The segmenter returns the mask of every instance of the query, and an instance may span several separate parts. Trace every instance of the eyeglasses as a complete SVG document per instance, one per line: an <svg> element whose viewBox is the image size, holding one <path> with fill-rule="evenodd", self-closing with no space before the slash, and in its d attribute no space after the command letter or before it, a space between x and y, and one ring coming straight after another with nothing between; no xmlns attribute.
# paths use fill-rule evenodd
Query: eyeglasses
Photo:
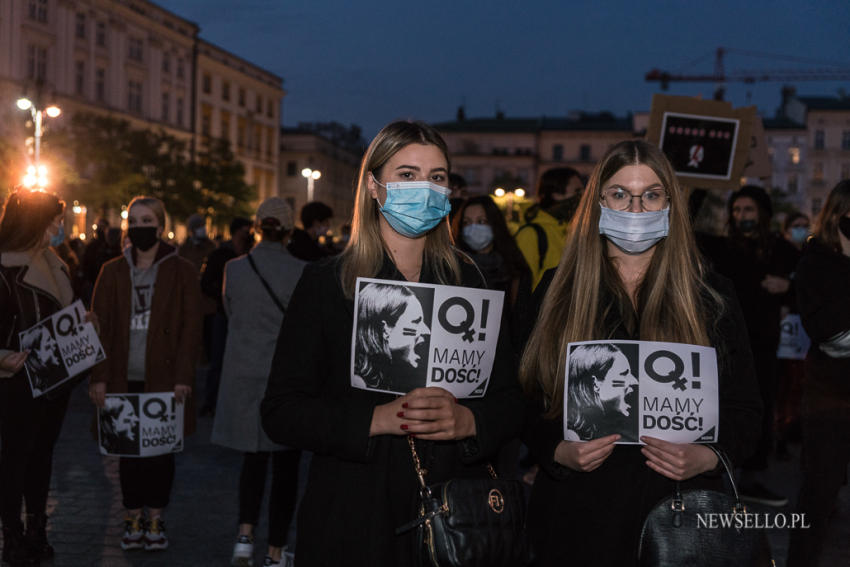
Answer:
<svg viewBox="0 0 850 567"><path fill-rule="evenodd" d="M663 209L667 202L668 198L667 192L662 189L649 189L638 195L632 194L621 188L613 187L604 191L601 196L603 203L610 209L623 211L628 209L631 205L633 199L640 199L642 209L646 211L657 211Z"/></svg>

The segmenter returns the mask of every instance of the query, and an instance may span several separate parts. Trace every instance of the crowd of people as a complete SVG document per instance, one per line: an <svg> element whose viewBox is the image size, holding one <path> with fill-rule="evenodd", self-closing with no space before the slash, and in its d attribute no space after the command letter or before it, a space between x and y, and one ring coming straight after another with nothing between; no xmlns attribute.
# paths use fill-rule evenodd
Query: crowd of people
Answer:
<svg viewBox="0 0 850 567"><path fill-rule="evenodd" d="M125 231L100 218L93 238L85 247L64 235L64 203L53 194L17 189L6 198L0 220L0 519L3 531L3 562L30 566L52 557L45 512L53 454L75 379L38 396L21 333L80 298L90 310L86 317L98 331L105 358L86 373L89 397L124 443L115 443L125 517L122 550L163 550L169 546L164 513L174 498L175 453L131 457L123 446L138 436L139 410L126 399L131 394L168 393L183 409L183 436L194 432L197 416L212 418L212 443L243 453L243 465L233 487L239 503L231 565L252 565L267 471L271 465L266 566L284 566L296 543L287 539L296 508L297 565L415 565L421 543L415 530L396 531L419 514L419 464L430 483L485 475L488 461L506 479L522 478L529 486L527 533L535 565L637 565L640 534L648 512L678 487L723 489L718 454L702 442L676 442L638 432L640 376L637 340L712 347L716 353L718 431L712 445L737 465L742 495L752 502L782 507L792 495L812 527L792 532L788 566L813 565L821 550L832 504L846 477L850 439L850 179L836 185L814 222L800 212L777 218L767 191L747 184L729 195L725 236L694 231L694 193L681 187L668 160L657 147L638 139L611 146L587 178L567 167L543 173L534 202L514 231L492 196L467 196L465 181L452 172L448 149L437 131L424 123L399 121L382 128L366 150L356 182L353 215L341 250L326 243L334 212L320 201L302 207L298 229L290 204L274 196L259 203L254 219L233 218L228 239L218 244L207 236L208 219L196 214L186 219L187 237L179 247L163 238L169 218L161 200L143 195L130 200ZM452 286L503 291L500 330L485 395L470 398L433 384L426 371L438 318L424 289ZM764 474L774 459L789 458L788 442L802 441L802 483L799 495L779 494ZM297 494L301 453L312 455L305 491ZM195 401L197 369L204 368L203 398Z"/></svg>

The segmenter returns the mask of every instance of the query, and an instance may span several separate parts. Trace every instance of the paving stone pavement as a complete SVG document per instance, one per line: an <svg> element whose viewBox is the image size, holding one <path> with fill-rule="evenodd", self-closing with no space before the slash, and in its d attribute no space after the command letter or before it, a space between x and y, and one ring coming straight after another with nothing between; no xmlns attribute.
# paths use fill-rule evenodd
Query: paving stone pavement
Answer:
<svg viewBox="0 0 850 567"><path fill-rule="evenodd" d="M49 538L56 550L56 558L45 566L72 567L225 566L229 564L237 521L237 485L241 462L240 453L213 445L209 442L212 420L204 417L198 420L198 431L187 440L185 451L176 457L176 475L171 504L165 514L171 544L168 550L157 552L123 552L120 548L123 521L117 459L101 457L90 432L93 408L86 395L85 387L78 387L73 394L70 407L56 451L49 504ZM850 566L850 487L845 486L841 492L831 524L822 567ZM773 462L766 482L771 488L790 497L793 502L781 509L753 506L749 509L761 513L792 512L799 478L799 445L791 445L792 460ZM787 550L788 530L772 530L769 535L778 567L783 567ZM266 540L265 521L267 512L263 509L258 530L255 564L261 565ZM306 464L302 463L302 473L306 471Z"/></svg>

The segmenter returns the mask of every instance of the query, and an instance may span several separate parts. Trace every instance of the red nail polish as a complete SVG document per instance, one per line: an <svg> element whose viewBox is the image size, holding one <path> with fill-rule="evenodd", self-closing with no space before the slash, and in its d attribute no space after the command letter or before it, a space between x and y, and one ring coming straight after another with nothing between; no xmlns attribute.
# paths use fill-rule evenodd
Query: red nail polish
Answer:
<svg viewBox="0 0 850 567"><path fill-rule="evenodd" d="M397 415L397 417L401 418L404 417L404 412L398 412Z"/></svg>
<svg viewBox="0 0 850 567"><path fill-rule="evenodd" d="M402 424L401 427L402 430L406 430L408 429L408 425L406 424Z"/></svg>
<svg viewBox="0 0 850 567"><path fill-rule="evenodd" d="M408 404L406 403L404 403L403 402L402 407L406 409L407 407L408 409Z"/></svg>

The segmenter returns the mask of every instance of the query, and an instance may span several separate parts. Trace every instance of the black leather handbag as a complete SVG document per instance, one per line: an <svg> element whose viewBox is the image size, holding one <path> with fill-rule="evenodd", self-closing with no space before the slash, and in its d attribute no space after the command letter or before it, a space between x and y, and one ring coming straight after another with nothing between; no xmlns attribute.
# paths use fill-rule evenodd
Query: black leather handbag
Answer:
<svg viewBox="0 0 850 567"><path fill-rule="evenodd" d="M650 512L644 522L639 543L639 566L644 567L665 567L676 566L699 567L758 567L774 565L765 530L757 526L752 515L748 518L746 508L741 502L728 460L723 452L712 446L708 446L716 453L730 482L733 495L711 490L681 490L678 481L673 495L657 504Z"/></svg>
<svg viewBox="0 0 850 567"><path fill-rule="evenodd" d="M438 567L523 567L529 561L525 535L525 505L523 488L518 481L498 479L491 465L487 465L491 478L472 479L453 479L428 487L412 437L408 437L414 464L420 485L420 504L419 517L396 530L397 536L416 528L420 565Z"/></svg>

